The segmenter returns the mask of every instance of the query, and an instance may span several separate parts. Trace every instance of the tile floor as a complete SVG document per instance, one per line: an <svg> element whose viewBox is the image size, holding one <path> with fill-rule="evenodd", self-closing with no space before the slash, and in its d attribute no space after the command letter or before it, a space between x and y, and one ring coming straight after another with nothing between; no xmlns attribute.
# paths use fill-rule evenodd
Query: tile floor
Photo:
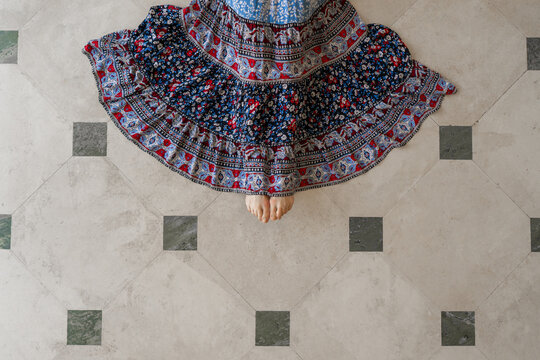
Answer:
<svg viewBox="0 0 540 360"><path fill-rule="evenodd" d="M429 117L406 147L393 150L384 161L364 175L338 185L297 193L294 209L280 221L262 224L246 211L242 195L212 191L173 173L124 139L101 108L88 62L79 49L89 40L122 28L135 28L158 1L146 0L0 0L0 151L0 359L78 359L163 359L316 360L321 359L540 360L540 63L540 0L352 0L365 22L389 25L400 34L416 59L442 73L459 88L459 94L446 98L440 110ZM186 6L186 0L172 3Z"/></svg>

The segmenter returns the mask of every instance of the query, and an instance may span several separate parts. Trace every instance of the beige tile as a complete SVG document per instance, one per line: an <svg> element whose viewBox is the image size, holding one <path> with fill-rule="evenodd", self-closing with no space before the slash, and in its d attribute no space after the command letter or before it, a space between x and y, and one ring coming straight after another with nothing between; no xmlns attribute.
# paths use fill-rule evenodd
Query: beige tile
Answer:
<svg viewBox="0 0 540 360"><path fill-rule="evenodd" d="M107 360L111 359L111 350L107 346L103 345L97 346L91 346L87 345L83 346L73 345L65 345L52 360Z"/></svg>
<svg viewBox="0 0 540 360"><path fill-rule="evenodd" d="M366 24L373 23L383 24L388 26L397 20L401 14L407 10L416 0L361 0L350 0L350 1L356 9L359 15Z"/></svg>
<svg viewBox="0 0 540 360"><path fill-rule="evenodd" d="M37 276L69 309L99 309L147 264L162 250L162 218L146 210L113 166L101 157L78 158L74 156L57 172L13 214L12 250L22 259L31 272Z"/></svg>
<svg viewBox="0 0 540 360"><path fill-rule="evenodd" d="M56 170L72 155L72 124L61 117L50 103L40 95L36 89L15 66L0 66L0 125L2 129L0 133L0 166L3 170L0 174L0 211L4 213L11 213Z"/></svg>
<svg viewBox="0 0 540 360"><path fill-rule="evenodd" d="M42 0L19 0L15 1L7 0L2 0L0 3L0 30L14 30L18 29L26 23L40 8L44 6L47 2Z"/></svg>
<svg viewBox="0 0 540 360"><path fill-rule="evenodd" d="M487 356L491 360L521 359L526 360L538 359L540 352L540 345L538 341L538 335L540 331L540 319L539 315L540 301L540 289L538 281L540 277L540 257L538 253L531 253L525 260L490 296L479 308L476 313L478 321L477 328L478 346Z"/></svg>
<svg viewBox="0 0 540 360"><path fill-rule="evenodd" d="M504 16L520 30L524 34L528 37L540 37L540 2L537 0L514 0L510 1L498 0L488 0L491 2L502 12Z"/></svg>
<svg viewBox="0 0 540 360"><path fill-rule="evenodd" d="M81 51L87 42L111 32L121 30L125 28L132 29L137 27L147 14L147 10L129 0L108 1L104 0L85 1L81 0L50 0L45 7L22 28L19 35L19 63L23 71L29 75L40 90L53 101L64 115L78 121L101 121L108 117L98 101L98 92L89 61Z"/></svg>
<svg viewBox="0 0 540 360"><path fill-rule="evenodd" d="M146 9L148 9L153 6L160 5L173 5L182 7L186 7L190 4L191 0L174 0L176 1L168 0L133 0L134 2L135 3L141 6Z"/></svg>
<svg viewBox="0 0 540 360"><path fill-rule="evenodd" d="M488 360L488 358L479 350L474 346L442 346L440 350L433 356L428 359L431 360L457 360L455 359L464 360Z"/></svg>
<svg viewBox="0 0 540 360"><path fill-rule="evenodd" d="M118 296L103 312L103 343L112 349L112 359L188 359L192 360L221 359L240 359L253 347L255 339L255 312L215 271L197 252L172 251L163 253L154 261L131 283Z"/></svg>
<svg viewBox="0 0 540 360"><path fill-rule="evenodd" d="M121 171L129 180L138 195L142 197L144 201L160 211L163 215L197 215L222 193L194 182L164 165L151 155L145 152L124 135L113 123L109 121L107 156Z"/></svg>
<svg viewBox="0 0 540 360"><path fill-rule="evenodd" d="M319 189L296 193L293 208L279 220L262 223L246 209L244 196L238 194L224 193L199 216L198 250L244 297L257 310L287 310L301 298L337 261L348 249L348 218Z"/></svg>
<svg viewBox="0 0 540 360"><path fill-rule="evenodd" d="M256 346L239 360L273 360L277 359L284 360L302 360L298 355L291 347L283 346Z"/></svg>
<svg viewBox="0 0 540 360"><path fill-rule="evenodd" d="M457 87L458 93L445 99L445 103L437 114L438 125L472 125L512 84L526 69L526 38L489 3L484 0L419 0L391 27L398 32L411 51L412 57L440 73Z"/></svg>
<svg viewBox="0 0 540 360"><path fill-rule="evenodd" d="M442 310L473 310L530 251L529 219L472 161L444 160L439 162L423 177L413 187L384 218L383 225L385 253L425 294L435 300Z"/></svg>
<svg viewBox="0 0 540 360"><path fill-rule="evenodd" d="M421 359L433 354L440 345L440 312L433 308L432 303L405 279L395 273L391 265L383 259L383 255L374 253L349 253L328 274L291 312L291 344L303 359L336 359Z"/></svg>
<svg viewBox="0 0 540 360"><path fill-rule="evenodd" d="M531 217L540 217L540 153L540 89L540 71L527 71L480 120L473 128L473 161L484 171Z"/></svg>
<svg viewBox="0 0 540 360"><path fill-rule="evenodd" d="M345 211L348 216L384 216L395 204L398 199L422 176L439 160L439 127L433 120L434 115L430 115L421 126L419 131L415 134L405 146L394 148L387 154L386 158L367 172L343 183L324 188L325 193L341 208Z"/></svg>
<svg viewBox="0 0 540 360"><path fill-rule="evenodd" d="M56 352L66 342L67 311L57 299L38 281L27 270L21 262L10 251L4 250L0 252L0 337L0 359L5 360L38 359L48 360L52 359Z"/></svg>

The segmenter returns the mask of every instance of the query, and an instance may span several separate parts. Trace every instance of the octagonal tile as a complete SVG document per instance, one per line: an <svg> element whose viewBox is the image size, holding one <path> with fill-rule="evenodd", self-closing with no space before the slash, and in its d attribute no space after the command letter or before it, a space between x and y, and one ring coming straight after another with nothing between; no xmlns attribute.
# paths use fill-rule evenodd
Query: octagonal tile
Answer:
<svg viewBox="0 0 540 360"><path fill-rule="evenodd" d="M170 0L132 0L136 3L143 7L148 9L152 6L159 5L166 5L173 4ZM189 5L190 1L191 0L175 0L174 3L175 6L187 7Z"/></svg>
<svg viewBox="0 0 540 360"><path fill-rule="evenodd" d="M540 332L540 319L538 310L540 306L540 288L537 283L540 278L540 256L532 252L502 283L477 310L478 323L477 327L478 346L487 356L490 360L517 359L532 360L537 359L540 352L540 344L537 337Z"/></svg>
<svg viewBox="0 0 540 360"><path fill-rule="evenodd" d="M151 155L145 152L133 143L135 140L126 138L114 124L110 124L108 133L107 156L121 171L129 180L139 195L149 204L165 215L173 215L194 216L198 214L220 195L220 193L201 184L196 183L184 177L180 174L172 170L160 162Z"/></svg>
<svg viewBox="0 0 540 360"><path fill-rule="evenodd" d="M540 36L540 25L539 21L540 17L540 2L537 0L515 0L511 1L497 0L490 0L503 14L506 18L518 28L521 32L527 36Z"/></svg>
<svg viewBox="0 0 540 360"><path fill-rule="evenodd" d="M108 117L98 100L98 92L88 59L82 54L81 50L87 42L108 33L126 28L135 28L144 20L148 10L136 5L130 0L107 1L103 0L88 1L82 0L50 0L19 32L19 65L34 81L40 90L48 96L57 106L61 113L78 121L99 121Z"/></svg>
<svg viewBox="0 0 540 360"><path fill-rule="evenodd" d="M52 105L48 102L16 67L8 67L0 66L0 124L2 128L0 135L0 165L3 170L0 174L0 212L11 213L56 170L71 156L71 140L72 124L60 117Z"/></svg>
<svg viewBox="0 0 540 360"><path fill-rule="evenodd" d="M65 344L66 334L66 311L64 307L24 266L10 251L0 251L0 336L1 340L0 353L0 358L5 360L38 359L48 360L53 358L55 354Z"/></svg>
<svg viewBox="0 0 540 360"><path fill-rule="evenodd" d="M40 0L24 0L10 1L0 1L0 29L17 29L24 25L39 9L47 3L47 2Z"/></svg>
<svg viewBox="0 0 540 360"><path fill-rule="evenodd" d="M403 146L392 149L382 161L365 173L343 183L323 188L324 190L334 202L350 216L382 216L387 213L404 193L439 160L439 127L433 120L435 115L431 115L422 124L420 130Z"/></svg>
<svg viewBox="0 0 540 360"><path fill-rule="evenodd" d="M489 360L482 352L475 347L465 347L447 346L442 348L434 354L429 360L457 360L455 359L464 360Z"/></svg>
<svg viewBox="0 0 540 360"><path fill-rule="evenodd" d="M198 250L242 295L257 310L287 311L295 303L348 251L348 219L338 207L332 203L320 189L296 193L294 207L279 220L262 223L246 209L244 197L238 194L225 193L217 198L199 217Z"/></svg>
<svg viewBox="0 0 540 360"><path fill-rule="evenodd" d="M366 24L371 23L375 23L389 25L398 19L400 15L408 9L416 0L352 0L350 1L357 10L360 17Z"/></svg>
<svg viewBox="0 0 540 360"><path fill-rule="evenodd" d="M454 83L461 93L456 96L448 97L437 114L438 125L473 125L482 115L512 84L527 69L526 54L526 39L492 4L484 0L419 0L412 6L393 25L393 29L397 31L410 49L413 58L437 71Z"/></svg>
<svg viewBox="0 0 540 360"><path fill-rule="evenodd" d="M446 160L439 162L422 178L411 189L384 218L385 251L388 256L426 295L431 297L444 310L473 310L530 251L529 219L472 161Z"/></svg>
<svg viewBox="0 0 540 360"><path fill-rule="evenodd" d="M540 72L534 71L527 71L480 120L473 128L474 148L473 158L480 168L484 171L531 217L540 217L540 154L540 144L538 140L540 136Z"/></svg>
<svg viewBox="0 0 540 360"><path fill-rule="evenodd" d="M53 360L74 360L72 359L81 360L109 360L110 358L111 349L108 347L103 345L99 346L82 346L64 345L64 347L58 351L57 355L55 356Z"/></svg>
<svg viewBox="0 0 540 360"><path fill-rule="evenodd" d="M292 348L288 347L273 346L273 347L256 346L249 352L243 356L240 360L272 360L276 359L285 360L302 360L298 355Z"/></svg>
<svg viewBox="0 0 540 360"><path fill-rule="evenodd" d="M103 313L103 340L105 345L112 349L111 359L188 359L193 360L220 359L227 360L239 359L253 347L255 335L255 312L197 252L164 252L159 256L107 306Z"/></svg>
<svg viewBox="0 0 540 360"><path fill-rule="evenodd" d="M12 233L12 249L24 262L29 269L70 309L99 309L131 279L143 267L162 250L162 223L160 217L148 211L139 201L118 173L115 167L102 157L85 158L72 158L57 172L13 214Z"/></svg>
<svg viewBox="0 0 540 360"><path fill-rule="evenodd" d="M440 346L440 312L434 308L432 303L404 278L395 272L392 265L385 261L382 255L365 253L349 253L291 311L291 345L302 358L314 360L333 359L337 360L370 359L419 359L426 358Z"/></svg>

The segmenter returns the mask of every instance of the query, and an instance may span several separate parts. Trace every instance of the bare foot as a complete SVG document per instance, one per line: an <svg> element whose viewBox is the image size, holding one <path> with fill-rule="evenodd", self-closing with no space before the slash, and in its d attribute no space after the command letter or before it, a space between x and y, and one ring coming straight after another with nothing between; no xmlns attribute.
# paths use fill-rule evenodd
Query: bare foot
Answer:
<svg viewBox="0 0 540 360"><path fill-rule="evenodd" d="M267 195L246 195L245 202L246 202L246 206L249 212L258 217L261 222L266 223L268 222L270 215L270 197Z"/></svg>
<svg viewBox="0 0 540 360"><path fill-rule="evenodd" d="M294 195L283 197L271 197L269 203L270 201L270 218L273 220L279 220L286 213L292 208L294 201Z"/></svg>

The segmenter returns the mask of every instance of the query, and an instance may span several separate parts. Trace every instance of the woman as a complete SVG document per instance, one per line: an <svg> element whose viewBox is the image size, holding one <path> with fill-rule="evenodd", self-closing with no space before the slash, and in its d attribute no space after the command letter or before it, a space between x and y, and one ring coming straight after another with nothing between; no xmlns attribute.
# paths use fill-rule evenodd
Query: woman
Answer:
<svg viewBox="0 0 540 360"><path fill-rule="evenodd" d="M295 192L344 182L367 171L377 164L395 147L403 146L415 134L426 117L438 109L444 96L456 92L456 87L439 74L410 57L409 50L396 32L381 24L365 24L348 0L302 0L286 1L264 0L192 0L187 7L169 5L153 6L137 29L114 32L88 42L82 51L90 60L99 91L99 99L113 121L126 137L171 169L193 181L216 190L246 194L246 208L262 222L279 219L292 208Z"/></svg>

